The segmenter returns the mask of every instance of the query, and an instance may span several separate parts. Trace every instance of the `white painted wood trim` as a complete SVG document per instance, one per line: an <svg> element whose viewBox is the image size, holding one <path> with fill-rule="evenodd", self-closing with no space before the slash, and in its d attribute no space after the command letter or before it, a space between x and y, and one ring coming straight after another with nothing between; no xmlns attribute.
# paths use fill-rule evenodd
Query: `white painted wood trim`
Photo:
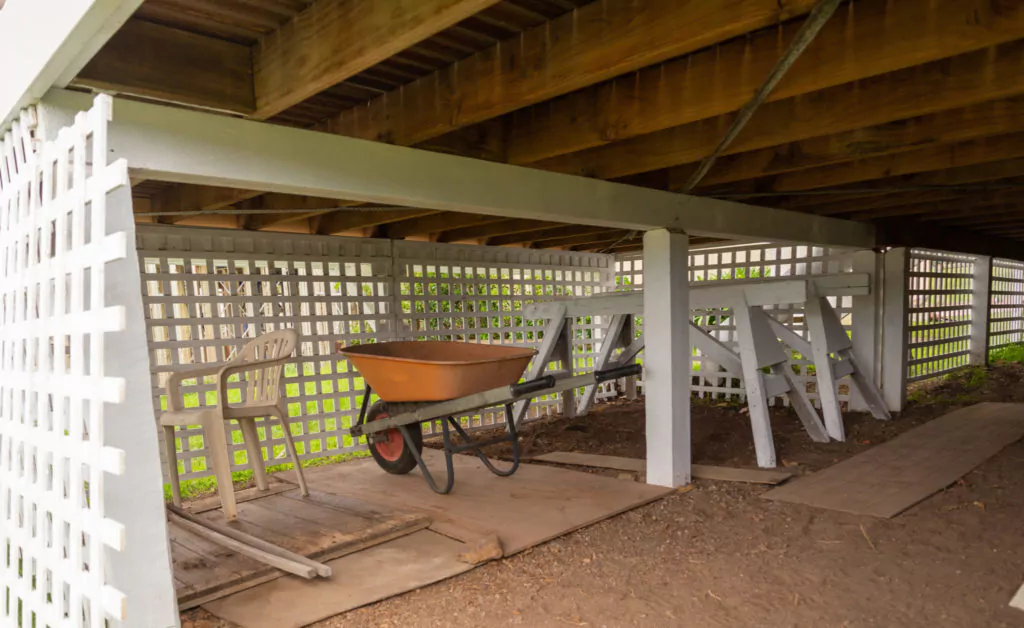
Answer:
<svg viewBox="0 0 1024 628"><path fill-rule="evenodd" d="M989 350L991 299L992 271L992 256L978 256L974 262L973 293L970 351L970 364L975 365L988 365Z"/></svg>
<svg viewBox="0 0 1024 628"><path fill-rule="evenodd" d="M7 0L0 15L0 59L4 59L3 79L0 83L0 129L6 128L22 108L34 103L51 88L66 86L144 0ZM87 110L91 105L91 97L82 94L84 104L78 110Z"/></svg>
<svg viewBox="0 0 1024 628"><path fill-rule="evenodd" d="M701 235L762 239L864 248L875 245L875 228L869 224L667 192L356 139L146 103L118 100L111 144L118 146L113 156L129 159L134 175L159 180L214 185L427 208L642 230L669 228ZM46 107L67 111L89 106L82 95L55 89L44 97Z"/></svg>
<svg viewBox="0 0 1024 628"><path fill-rule="evenodd" d="M885 255L883 286L883 333L881 357L882 367L882 393L888 409L893 412L901 411L906 401L908 354L908 299L909 249L902 247L890 249Z"/></svg>

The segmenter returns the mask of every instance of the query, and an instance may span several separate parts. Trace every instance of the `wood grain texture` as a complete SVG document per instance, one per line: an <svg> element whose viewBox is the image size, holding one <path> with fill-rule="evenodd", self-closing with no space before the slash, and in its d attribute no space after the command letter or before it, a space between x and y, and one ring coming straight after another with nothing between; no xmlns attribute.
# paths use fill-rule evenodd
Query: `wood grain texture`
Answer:
<svg viewBox="0 0 1024 628"><path fill-rule="evenodd" d="M290 493L281 493L239 503L239 520L228 525L231 529L248 534L297 554L321 561L330 560L429 526L429 520L423 516L389 508L385 509L353 500L338 501L318 493L303 499L296 489ZM186 529L171 519L169 523L173 566L180 585L176 590L180 607L184 609L283 576L282 572ZM195 515L214 524L224 524L221 510L211 510Z"/></svg>
<svg viewBox="0 0 1024 628"><path fill-rule="evenodd" d="M676 0L599 0L576 11L529 30L514 38L375 99L367 104L341 113L330 123L330 131L348 136L411 145L593 84L808 12L815 2L807 0L689 0L682 5Z"/></svg>
<svg viewBox="0 0 1024 628"><path fill-rule="evenodd" d="M947 486L1024 435L1024 406L1018 404L982 403L952 412L820 472L805 476L763 494L765 498L863 515L887 518L893 517Z"/></svg>
<svg viewBox="0 0 1024 628"><path fill-rule="evenodd" d="M560 100L513 114L508 137L508 158L511 163L524 164L728 113L740 109L760 85L801 27L799 20L653 67L571 94ZM981 0L862 0L840 7L768 98L769 103L1013 40L1024 35L1024 11L1019 5Z"/></svg>
<svg viewBox="0 0 1024 628"><path fill-rule="evenodd" d="M236 113L249 114L255 109L251 52L249 47L132 18L123 26L81 71L71 84Z"/></svg>
<svg viewBox="0 0 1024 628"><path fill-rule="evenodd" d="M350 0L320 0L275 31L262 38L256 47L253 61L256 109L253 118L266 119L359 73L450 26L494 4L500 0L390 0L374 2L354 2Z"/></svg>
<svg viewBox="0 0 1024 628"><path fill-rule="evenodd" d="M997 47L949 58L780 101L765 104L724 153L732 154L781 145L823 135L830 135L985 102L1024 94L1024 83L1018 79L1024 71L1024 42L1012 42ZM533 163L534 167L566 173L611 179L699 161L715 147L732 122L733 114L726 114L582 151Z"/></svg>
<svg viewBox="0 0 1024 628"><path fill-rule="evenodd" d="M692 477L701 479L777 485L792 477L792 473L784 470L770 469L751 469L694 464L692 468ZM646 471L646 460L615 456L570 452L552 452L529 458L536 461L560 464L603 468L642 473Z"/></svg>

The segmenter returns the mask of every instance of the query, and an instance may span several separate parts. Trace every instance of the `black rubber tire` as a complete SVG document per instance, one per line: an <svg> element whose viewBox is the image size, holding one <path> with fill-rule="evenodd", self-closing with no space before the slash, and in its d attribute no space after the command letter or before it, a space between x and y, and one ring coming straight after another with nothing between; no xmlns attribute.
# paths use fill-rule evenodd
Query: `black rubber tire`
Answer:
<svg viewBox="0 0 1024 628"><path fill-rule="evenodd" d="M368 446L371 454L378 465L388 473L399 475L406 474L417 467L416 459L410 450L408 441L402 438L402 451L396 460L389 460L383 457L372 443ZM388 409L385 401L377 401L367 410L366 422L368 423L388 416ZM413 445L416 449L417 453L421 453L423 449L423 439L422 430L419 424L406 426Z"/></svg>

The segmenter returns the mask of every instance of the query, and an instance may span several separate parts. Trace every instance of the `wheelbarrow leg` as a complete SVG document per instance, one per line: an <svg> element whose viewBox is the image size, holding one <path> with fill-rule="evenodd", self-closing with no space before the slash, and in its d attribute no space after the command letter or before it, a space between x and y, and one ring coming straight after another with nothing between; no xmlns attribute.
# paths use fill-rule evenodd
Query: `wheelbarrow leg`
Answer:
<svg viewBox="0 0 1024 628"><path fill-rule="evenodd" d="M443 489L439 489L431 473L425 463L420 453L411 443L411 438L406 425L398 426L401 432L407 446L416 460L417 464L429 486L435 493L442 494L447 494L451 492L454 484L454 470L453 465L451 440L447 422L442 422L443 427L442 434L446 461L447 479L446 485Z"/></svg>
<svg viewBox="0 0 1024 628"><path fill-rule="evenodd" d="M516 426L513 417L513 408L511 403L505 405L506 423L508 427L508 434L485 442L477 443L473 442L469 436L451 416L447 419L466 444L449 448L447 441L445 446L446 456L464 451L471 450L493 474L503 477L508 477L516 472L520 463L519 448ZM512 465L509 469L503 470L497 469L486 455L481 451L482 447L511 441L513 453L513 460Z"/></svg>

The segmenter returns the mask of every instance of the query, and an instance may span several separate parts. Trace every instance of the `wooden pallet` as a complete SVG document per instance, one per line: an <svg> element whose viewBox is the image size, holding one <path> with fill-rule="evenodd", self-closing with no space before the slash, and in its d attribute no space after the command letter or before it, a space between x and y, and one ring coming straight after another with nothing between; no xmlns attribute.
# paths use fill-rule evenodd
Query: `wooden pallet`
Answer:
<svg viewBox="0 0 1024 628"><path fill-rule="evenodd" d="M388 510L361 501L314 491L309 498L302 498L296 489L238 503L239 517L230 527L316 560L327 561L409 534L429 526L430 518L423 515ZM196 535L176 524L173 519L169 521L172 560L179 607L184 610L280 577L285 573ZM208 510L197 515L215 523L225 524L221 510Z"/></svg>

